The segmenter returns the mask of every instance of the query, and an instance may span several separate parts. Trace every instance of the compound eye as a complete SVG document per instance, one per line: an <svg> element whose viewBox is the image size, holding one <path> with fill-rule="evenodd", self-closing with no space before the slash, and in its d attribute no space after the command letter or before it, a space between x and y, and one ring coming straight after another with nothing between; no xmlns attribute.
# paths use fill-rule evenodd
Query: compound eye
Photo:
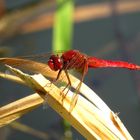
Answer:
<svg viewBox="0 0 140 140"><path fill-rule="evenodd" d="M53 70L55 70L54 67L54 63L52 59L51 58L48 62L48 66Z"/></svg>
<svg viewBox="0 0 140 140"><path fill-rule="evenodd" d="M62 67L62 60L59 58L58 57L56 64L57 62L57 69L61 69Z"/></svg>
<svg viewBox="0 0 140 140"><path fill-rule="evenodd" d="M52 55L49 60L48 63L49 67L53 70L56 71L61 69L62 67L62 62L59 56Z"/></svg>

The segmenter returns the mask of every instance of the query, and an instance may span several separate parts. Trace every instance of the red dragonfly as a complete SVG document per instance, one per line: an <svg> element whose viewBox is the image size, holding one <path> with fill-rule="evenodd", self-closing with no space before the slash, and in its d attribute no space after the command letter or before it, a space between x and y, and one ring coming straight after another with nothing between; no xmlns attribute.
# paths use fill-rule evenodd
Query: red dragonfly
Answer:
<svg viewBox="0 0 140 140"><path fill-rule="evenodd" d="M132 63L130 63L123 61L117 61L105 60L101 59L91 56L86 55L77 50L71 50L64 52L60 57L58 54L54 55L54 54L50 56L49 60L48 61L48 66L54 71L58 71L57 77L56 77L55 81L57 81L58 80L60 75L63 69L66 74L68 81L68 83L66 87L69 86L71 86L71 82L68 74L68 70L75 69L79 71L80 70L82 74L80 81L80 82L77 87L76 92L77 93L78 93L85 76L88 71L88 68L106 68L111 67L120 68L124 68L132 70L140 70L140 66ZM76 93L72 99L72 102L76 103L76 99L77 94ZM10 61L6 64L11 64L11 61ZM23 64L27 65L28 61ZM29 58L27 57L20 57L23 58ZM17 65L18 67L18 63L14 63ZM74 99L75 101L73 101ZM31 69L31 66L30 67Z"/></svg>
<svg viewBox="0 0 140 140"><path fill-rule="evenodd" d="M124 68L132 70L140 70L140 66L132 63L130 63L123 61L117 61L105 60L97 58L92 56L88 56L84 54L77 50L71 50L64 52L61 56L61 57L58 55L51 55L48 61L48 66L54 71L59 71L57 76L56 80L58 79L62 70L64 70L66 74L67 78L69 82L69 84L71 84L70 79L68 75L67 70L73 69L80 70L82 73L81 84L83 81L85 76L88 71L88 68L104 68L113 67L120 68Z"/></svg>
<svg viewBox="0 0 140 140"><path fill-rule="evenodd" d="M106 68L111 67L120 68L124 68L132 70L140 70L140 66L132 63L130 63L123 61L117 61L105 60L97 58L92 56L88 56L84 54L77 50L71 50L64 52L61 56L61 57L58 55L51 55L48 61L48 66L54 71L59 71L57 76L56 80L58 79L63 69L66 74L68 81L68 85L71 85L71 83L67 70L73 69L80 70L82 72L82 76L79 85L77 87L77 93L78 93L85 76L88 71L88 68ZM75 104L77 99L74 97L76 97L76 93L75 95L72 99L72 102L75 98L74 104Z"/></svg>

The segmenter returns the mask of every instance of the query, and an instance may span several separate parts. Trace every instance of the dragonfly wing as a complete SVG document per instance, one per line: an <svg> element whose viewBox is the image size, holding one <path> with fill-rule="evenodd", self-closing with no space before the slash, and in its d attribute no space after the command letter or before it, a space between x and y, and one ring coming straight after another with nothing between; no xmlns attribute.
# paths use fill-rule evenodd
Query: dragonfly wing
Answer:
<svg viewBox="0 0 140 140"><path fill-rule="evenodd" d="M44 63L48 63L47 62L51 55L57 55L61 56L63 52L64 51L53 51L55 52L50 52L39 54L28 55L20 56L15 57L15 58L22 59L26 59L35 61Z"/></svg>

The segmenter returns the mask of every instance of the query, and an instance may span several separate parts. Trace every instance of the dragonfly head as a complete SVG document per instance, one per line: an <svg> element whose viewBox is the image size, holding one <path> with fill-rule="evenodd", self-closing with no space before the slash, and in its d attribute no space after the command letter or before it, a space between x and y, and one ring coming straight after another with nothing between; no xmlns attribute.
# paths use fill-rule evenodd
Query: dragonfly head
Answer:
<svg viewBox="0 0 140 140"><path fill-rule="evenodd" d="M48 61L48 66L54 71L60 70L62 68L63 64L62 59L57 55L51 55L51 56Z"/></svg>

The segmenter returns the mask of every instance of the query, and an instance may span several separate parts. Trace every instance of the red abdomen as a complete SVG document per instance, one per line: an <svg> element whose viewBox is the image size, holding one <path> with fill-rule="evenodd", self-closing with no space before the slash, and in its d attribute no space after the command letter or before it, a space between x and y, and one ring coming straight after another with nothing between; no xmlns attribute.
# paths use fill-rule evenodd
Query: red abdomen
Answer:
<svg viewBox="0 0 140 140"><path fill-rule="evenodd" d="M99 59L95 57L89 57L88 60L88 66L92 68L97 68L112 67L125 68L133 70L140 70L140 66L136 65L137 64L130 63L123 61L115 61L107 60Z"/></svg>

